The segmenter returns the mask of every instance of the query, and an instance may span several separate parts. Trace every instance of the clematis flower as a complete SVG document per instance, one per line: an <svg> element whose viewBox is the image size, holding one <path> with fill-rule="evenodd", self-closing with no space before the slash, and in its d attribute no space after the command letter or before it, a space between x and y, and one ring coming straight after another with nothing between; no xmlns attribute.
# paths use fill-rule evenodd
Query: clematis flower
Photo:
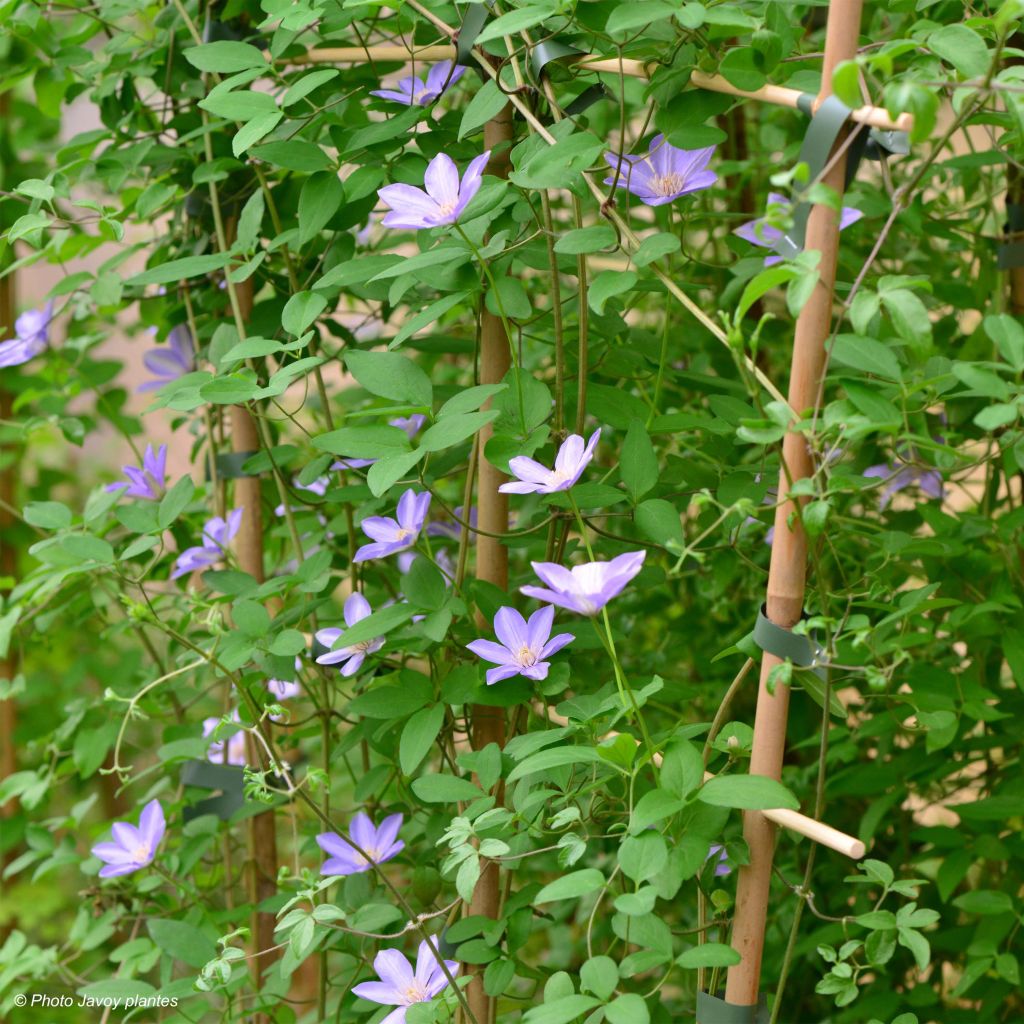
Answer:
<svg viewBox="0 0 1024 1024"><path fill-rule="evenodd" d="M374 516L363 519L360 526L364 533L375 542L359 547L352 561L358 562L386 557L411 547L415 542L424 525L431 500L430 492L418 493L409 488L402 496L397 505L397 518Z"/></svg>
<svg viewBox="0 0 1024 1024"><path fill-rule="evenodd" d="M487 685L518 675L537 680L546 679L550 665L545 659L575 640L574 634L562 633L550 638L555 608L548 605L533 613L528 622L515 608L503 607L495 614L494 629L500 644L481 638L467 645L469 650L499 667L486 670Z"/></svg>
<svg viewBox="0 0 1024 1024"><path fill-rule="evenodd" d="M270 679L267 683L267 688L271 695L279 700L287 700L301 695L302 689L299 683L295 680ZM294 666L296 674L302 671L302 659L296 656Z"/></svg>
<svg viewBox="0 0 1024 1024"><path fill-rule="evenodd" d="M600 561L583 564L569 569L556 563L531 563L536 574L550 589L533 586L522 586L521 592L540 601L566 608L588 616L596 614L613 598L619 594L641 569L645 559L646 550L622 554L608 562Z"/></svg>
<svg viewBox="0 0 1024 1024"><path fill-rule="evenodd" d="M187 325L178 325L171 330L167 338L168 346L159 346L152 349L144 355L143 360L145 366L156 379L145 383L137 388L140 393L156 390L195 370L195 356L193 342Z"/></svg>
<svg viewBox="0 0 1024 1024"><path fill-rule="evenodd" d="M178 558L171 578L175 579L194 571L214 565L224 557L227 545L237 534L244 509L236 509L230 512L226 520L220 517L214 517L207 522L203 530L202 545L188 548Z"/></svg>
<svg viewBox="0 0 1024 1024"><path fill-rule="evenodd" d="M316 842L329 857L320 868L323 876L346 876L364 872L393 858L404 849L405 843L397 838L404 816L400 813L386 817L378 828L364 812L359 812L352 819L349 829L349 837L362 853L358 852L352 845L336 833L326 833L316 836Z"/></svg>
<svg viewBox="0 0 1024 1024"><path fill-rule="evenodd" d="M884 511L898 492L917 486L923 494L932 499L943 500L944 494L942 474L937 470L906 462L895 464L890 463L871 466L862 474L866 477L883 479L887 482L879 494L879 510Z"/></svg>
<svg viewBox="0 0 1024 1024"><path fill-rule="evenodd" d="M296 479L293 480L293 485L297 490L301 490L309 492L321 497L325 494L331 482L329 476L324 475L307 485L303 485ZM275 508L274 513L276 517L283 517L285 514L285 504L281 503ZM306 506L302 506L298 508L292 507L290 511L306 511ZM326 526L326 520L321 516L322 523Z"/></svg>
<svg viewBox="0 0 1024 1024"><path fill-rule="evenodd" d="M618 174L605 179L605 183L626 189L648 206L657 206L667 204L684 195L708 188L717 181L717 174L706 169L715 151L715 146L694 150L684 150L667 143L662 134L658 134L650 142L648 154L619 157L616 153L605 153L605 159Z"/></svg>
<svg viewBox="0 0 1024 1024"><path fill-rule="evenodd" d="M110 484L105 487L106 492L123 491L124 496L156 501L161 499L166 489L166 467L167 447L165 443L154 452L152 445L148 445L144 454L142 468L124 465L122 469L127 479L127 483L123 481Z"/></svg>
<svg viewBox="0 0 1024 1024"><path fill-rule="evenodd" d="M428 536L437 537L459 541L461 537L462 526L459 521L441 521L428 524L426 532ZM457 520L468 521L470 527L469 538L470 543L474 542L477 537L473 531L477 528L478 516L477 510L474 506L470 508L468 520L463 506L456 506L454 511Z"/></svg>
<svg viewBox="0 0 1024 1024"><path fill-rule="evenodd" d="M246 736L244 730L239 730L225 740L213 740L207 750L207 758L211 763L238 766L244 766L246 762ZM223 718L214 716L203 720L203 739L211 736ZM232 721L240 722L237 710L232 713Z"/></svg>
<svg viewBox="0 0 1024 1024"><path fill-rule="evenodd" d="M452 61L444 61L431 67L424 79L414 76L408 76L400 80L394 89L372 90L370 95L388 99L407 106L428 106L439 98L447 88L456 83L466 71L465 66L456 65L453 70Z"/></svg>
<svg viewBox="0 0 1024 1024"><path fill-rule="evenodd" d="M579 479L587 465L591 462L600 436L600 429L597 429L585 444L582 436L575 434L569 436L560 447L555 460L554 469L549 469L528 456L516 456L509 461L509 469L519 479L502 484L499 488L500 492L521 494L532 493L549 494L570 489Z"/></svg>
<svg viewBox="0 0 1024 1024"><path fill-rule="evenodd" d="M42 309L26 311L17 318L14 325L15 337L0 342L0 368L10 367L25 364L45 350L49 342L49 326L53 318L53 303L51 299Z"/></svg>
<svg viewBox="0 0 1024 1024"><path fill-rule="evenodd" d="M784 232L770 223L766 216L744 223L732 232L738 236L758 247L773 249L783 236ZM785 218L792 208L792 202L785 196L779 193L770 192L768 196L768 209L775 215ZM839 229L843 230L863 217L863 212L853 207L842 207L840 216ZM783 261L784 257L776 254L765 257L763 266L771 266Z"/></svg>
<svg viewBox="0 0 1024 1024"><path fill-rule="evenodd" d="M100 843L91 848L91 853L106 864L99 872L101 878L115 877L132 873L153 862L156 851L165 834L166 828L165 816L161 804L155 798L145 806L141 813L138 827L126 822L115 822L112 827L113 841Z"/></svg>
<svg viewBox="0 0 1024 1024"><path fill-rule="evenodd" d="M418 230L455 223L479 190L483 172L490 155L489 150L471 161L461 181L457 167L448 155L442 152L435 156L426 169L424 181L425 191L407 184L394 184L385 186L378 191L378 197L390 208L381 221L384 227Z"/></svg>
<svg viewBox="0 0 1024 1024"><path fill-rule="evenodd" d="M396 949L381 950L374 959L374 967L381 981L360 983L353 988L353 993L369 1001L397 1008L381 1020L380 1024L405 1024L408 1006L418 1003L427 1002L445 989L449 983L429 943L425 940L419 944L415 972L405 956ZM458 969L457 962L444 960L449 973L454 976Z"/></svg>
<svg viewBox="0 0 1024 1024"><path fill-rule="evenodd" d="M427 420L424 414L414 414L408 417L397 417L389 420L389 425L405 431L411 442ZM363 468L374 464L377 460L373 458L365 459L354 459L341 459L331 464L330 469L337 470Z"/></svg>
<svg viewBox="0 0 1024 1024"><path fill-rule="evenodd" d="M728 857L726 849L720 844L712 844L705 859L705 863L713 859L717 861L714 868L714 877L720 877L731 874L732 869L728 864Z"/></svg>
<svg viewBox="0 0 1024 1024"><path fill-rule="evenodd" d="M316 659L317 664L326 665L342 665L341 674L346 677L352 676L359 670L368 654L374 653L382 648L386 639L381 636L337 649L331 649L343 635L344 630L334 627L318 630L315 635L317 641L330 650ZM361 593L352 593L346 600L343 610L344 619L349 629L372 614L372 607Z"/></svg>

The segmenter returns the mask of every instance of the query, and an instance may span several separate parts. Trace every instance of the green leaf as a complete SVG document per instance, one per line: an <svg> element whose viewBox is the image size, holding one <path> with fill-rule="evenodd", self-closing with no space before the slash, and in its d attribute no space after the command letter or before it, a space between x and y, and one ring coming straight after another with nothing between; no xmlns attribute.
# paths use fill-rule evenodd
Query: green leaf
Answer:
<svg viewBox="0 0 1024 1024"><path fill-rule="evenodd" d="M570 765L599 764L605 763L596 749L589 747L557 747L541 751L528 757L514 768L507 778L509 784L521 778L558 767L562 767Z"/></svg>
<svg viewBox="0 0 1024 1024"><path fill-rule="evenodd" d="M631 422L622 446L619 469L622 480L635 503L657 483L660 470L653 446L644 424L635 418Z"/></svg>
<svg viewBox="0 0 1024 1024"><path fill-rule="evenodd" d="M53 501L38 501L28 503L23 509L22 514L25 521L31 525L48 530L58 530L70 526L72 519L72 511L61 503Z"/></svg>
<svg viewBox="0 0 1024 1024"><path fill-rule="evenodd" d="M609 956L600 955L587 960L582 966L580 972L581 988L591 992L602 999L609 999L613 992L619 979L619 967Z"/></svg>
<svg viewBox="0 0 1024 1024"><path fill-rule="evenodd" d="M480 412L450 415L432 425L420 438L418 448L426 452L441 451L464 441L475 434L486 425L494 421L500 414L498 410L492 409Z"/></svg>
<svg viewBox="0 0 1024 1024"><path fill-rule="evenodd" d="M405 603L381 608L342 632L332 649L338 649L382 636L406 622L412 617L413 610Z"/></svg>
<svg viewBox="0 0 1024 1024"><path fill-rule="evenodd" d="M340 208L344 198L344 189L336 174L330 171L324 171L311 175L302 186L298 204L299 244L305 244L315 237L327 224Z"/></svg>
<svg viewBox="0 0 1024 1024"><path fill-rule="evenodd" d="M231 41L216 41L185 49L184 56L191 65L202 72L232 73L254 68L261 68L267 66L266 58L261 50L247 43Z"/></svg>
<svg viewBox="0 0 1024 1024"><path fill-rule="evenodd" d="M389 345L389 349L396 349L405 341L424 328L430 326L436 326L444 314L467 298L470 293L463 291L447 295L429 305L413 316L404 321Z"/></svg>
<svg viewBox="0 0 1024 1024"><path fill-rule="evenodd" d="M304 75L290 86L281 99L281 106L286 107L298 102L321 85L337 76L341 72L336 68L328 68L314 71Z"/></svg>
<svg viewBox="0 0 1024 1024"><path fill-rule="evenodd" d="M615 246L617 239L615 232L612 228L606 225L595 225L569 231L557 240L554 246L556 253L571 255L595 252Z"/></svg>
<svg viewBox="0 0 1024 1024"><path fill-rule="evenodd" d="M680 514L673 504L663 499L648 499L637 506L635 513L635 521L640 530L652 541L674 551L680 551L684 545L684 539Z"/></svg>
<svg viewBox="0 0 1024 1024"><path fill-rule="evenodd" d="M377 460L369 469L367 475L367 482L373 495L377 497L382 495L399 480L407 476L415 465L423 458L424 453L421 449L415 451L388 455Z"/></svg>
<svg viewBox="0 0 1024 1024"><path fill-rule="evenodd" d="M1013 912L1014 906L1013 900L1009 894L1003 891L979 889L967 892L953 900L953 905L967 913L986 916Z"/></svg>
<svg viewBox="0 0 1024 1024"><path fill-rule="evenodd" d="M342 456L353 458L380 458L409 452L409 438L403 430L389 426L366 426L362 427L344 427L313 438L313 446L319 450Z"/></svg>
<svg viewBox="0 0 1024 1024"><path fill-rule="evenodd" d="M698 800L714 806L759 810L783 808L795 810L799 808L799 803L794 795L781 782L764 776L750 775L721 775L704 782L698 794Z"/></svg>
<svg viewBox="0 0 1024 1024"><path fill-rule="evenodd" d="M150 936L156 945L174 959L196 968L204 966L207 962L215 957L217 952L215 943L196 927L181 921L157 918L150 918L147 925Z"/></svg>
<svg viewBox="0 0 1024 1024"><path fill-rule="evenodd" d="M422 709L409 718L402 731L399 744L399 761L403 774L408 776L413 774L436 740L444 720L445 710L443 705L439 704L429 708Z"/></svg>
<svg viewBox="0 0 1024 1024"><path fill-rule="evenodd" d="M306 330L327 307L327 299L319 293L311 291L303 291L291 296L283 309L281 316L281 323L285 330L290 334L297 337L302 335Z"/></svg>
<svg viewBox="0 0 1024 1024"><path fill-rule="evenodd" d="M761 271L746 284L737 307L736 316L737 321L745 315L758 299L772 289L784 283L788 283L798 276L799 272L797 268L787 264L783 264L770 267Z"/></svg>
<svg viewBox="0 0 1024 1024"><path fill-rule="evenodd" d="M678 5L667 3L662 0L633 0L633 2L618 5L612 12L605 25L605 31L609 33L626 32L640 28L660 20L671 18L678 12ZM614 1020L612 1024L620 1024Z"/></svg>
<svg viewBox="0 0 1024 1024"><path fill-rule="evenodd" d="M575 871L561 877L543 887L532 900L534 905L576 898L599 889L605 884L605 878L601 871L590 868Z"/></svg>
<svg viewBox="0 0 1024 1024"><path fill-rule="evenodd" d="M683 807L682 801L671 793L661 789L655 789L644 794L636 803L630 818L629 827L630 834L637 835L656 823L674 815Z"/></svg>
<svg viewBox="0 0 1024 1024"><path fill-rule="evenodd" d="M494 39L499 39L506 35L513 36L520 32L539 24L555 13L553 5L548 3L528 5L501 16L489 22L477 37L475 44L479 45Z"/></svg>
<svg viewBox="0 0 1024 1024"><path fill-rule="evenodd" d="M411 787L417 798L427 803L455 803L475 800L485 795L483 791L468 779L442 774L428 774L413 780Z"/></svg>
<svg viewBox="0 0 1024 1024"><path fill-rule="evenodd" d="M345 354L346 367L364 389L371 393L391 400L429 408L433 400L433 390L429 377L416 363L401 354L386 352L366 352L351 350Z"/></svg>
<svg viewBox="0 0 1024 1024"><path fill-rule="evenodd" d="M720 943L709 942L692 948L686 951L677 958L676 963L686 969L728 967L740 963L741 957L739 953L730 946Z"/></svg>
<svg viewBox="0 0 1024 1024"><path fill-rule="evenodd" d="M608 300L633 288L639 278L634 271L616 271L608 270L600 272L592 283L588 293L588 304L597 314L603 314L605 306Z"/></svg>
<svg viewBox="0 0 1024 1024"><path fill-rule="evenodd" d="M627 993L617 997L604 1008L605 1016L610 1024L650 1024L650 1015L646 1002L641 995L634 993Z"/></svg>
<svg viewBox="0 0 1024 1024"><path fill-rule="evenodd" d="M832 359L843 365L895 381L900 381L902 376L899 362L890 348L880 342L870 338L848 334L841 334L835 340L832 350Z"/></svg>
<svg viewBox="0 0 1024 1024"><path fill-rule="evenodd" d="M195 491L194 485L190 476L184 476L163 496L159 504L158 519L159 529L164 530L174 523L191 501Z"/></svg>
<svg viewBox="0 0 1024 1024"><path fill-rule="evenodd" d="M984 39L972 29L963 24L951 24L942 27L929 35L927 41L929 48L942 59L953 66L964 78L982 77L988 71L990 64L990 55Z"/></svg>
<svg viewBox="0 0 1024 1024"><path fill-rule="evenodd" d="M245 90L212 93L199 102L199 106L218 117L240 122L245 122L260 116L277 112L277 107L271 94Z"/></svg>
<svg viewBox="0 0 1024 1024"><path fill-rule="evenodd" d="M1006 314L986 316L982 324L986 333L996 344L1002 357L1018 372L1024 371L1024 326L1015 318Z"/></svg>
<svg viewBox="0 0 1024 1024"><path fill-rule="evenodd" d="M227 266L231 259L230 254L213 254L187 257L162 264L134 276L125 283L134 287L152 284L166 284L205 275Z"/></svg>
<svg viewBox="0 0 1024 1024"><path fill-rule="evenodd" d="M312 143L299 139L293 139L286 141L272 141L249 149L249 156L278 167L303 173L313 173L326 170L332 167L332 162L320 147Z"/></svg>
<svg viewBox="0 0 1024 1024"><path fill-rule="evenodd" d="M747 91L754 91L763 87L767 80L760 64L758 55L751 47L735 47L728 50L718 69L719 73L731 84L740 89Z"/></svg>
<svg viewBox="0 0 1024 1024"><path fill-rule="evenodd" d="M681 241L676 235L665 232L658 232L643 239L638 249L633 253L632 258L634 265L642 267L648 265L656 260L679 251L681 247Z"/></svg>
<svg viewBox="0 0 1024 1024"><path fill-rule="evenodd" d="M653 832L646 832L636 836L630 836L621 842L618 853L618 860L624 874L633 881L639 883L654 877L663 869L668 860L668 848L662 836Z"/></svg>
<svg viewBox="0 0 1024 1024"><path fill-rule="evenodd" d="M529 1008L523 1018L524 1024L568 1024L599 1005L599 1000L592 997L581 995L570 995Z"/></svg>
<svg viewBox="0 0 1024 1024"><path fill-rule="evenodd" d="M458 136L460 140L483 125L501 111L509 103L507 98L494 80L488 79L476 92L463 114L459 129Z"/></svg>

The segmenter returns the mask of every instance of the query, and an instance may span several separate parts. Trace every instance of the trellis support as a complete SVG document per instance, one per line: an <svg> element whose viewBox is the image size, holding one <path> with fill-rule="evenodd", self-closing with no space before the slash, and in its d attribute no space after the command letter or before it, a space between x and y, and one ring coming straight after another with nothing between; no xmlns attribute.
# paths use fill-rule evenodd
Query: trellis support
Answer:
<svg viewBox="0 0 1024 1024"><path fill-rule="evenodd" d="M750 851L750 864L740 869L731 944L741 955L740 963L728 969L725 1001L732 1006L754 1008L758 999L775 838L775 824L762 812L748 810L744 815L744 835ZM839 241L838 214L828 207L815 204L808 219L805 248L820 252L819 281L797 319L787 402L798 414L815 407L826 362L826 342L830 332ZM790 432L784 439L778 489L779 495L767 590L766 615L773 623L790 630L803 614L806 579L807 537L800 522L798 505L788 497L793 483L813 475L812 455L801 432ZM785 746L790 687L780 682L769 690L770 673L782 660L767 652L763 655L755 721L750 773L780 779ZM841 62L856 57L863 0L841 0L829 6L819 103L832 94L832 73ZM821 180L841 197L844 188L845 151L840 148Z"/></svg>

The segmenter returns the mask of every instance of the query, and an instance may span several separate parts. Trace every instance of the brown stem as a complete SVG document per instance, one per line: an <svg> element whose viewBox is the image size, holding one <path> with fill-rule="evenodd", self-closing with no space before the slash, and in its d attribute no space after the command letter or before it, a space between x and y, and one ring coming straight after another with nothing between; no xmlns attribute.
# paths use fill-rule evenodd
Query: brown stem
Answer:
<svg viewBox="0 0 1024 1024"><path fill-rule="evenodd" d="M819 281L796 323L788 399L790 407L798 414L815 406L824 369L831 320L839 235L836 212L818 204L811 211L806 234L806 249L820 252ZM750 864L740 870L731 946L741 954L741 963L729 969L725 1000L738 1005L753 1005L757 1001L774 851L775 828L759 811L744 813L744 835L750 851ZM774 539L770 564L766 612L771 621L788 629L801 619L804 603L807 545L796 502L786 499L794 482L813 474L813 462L803 435L793 431L784 438ZM769 692L769 676L781 659L766 653L762 661L750 770L751 774L781 778L790 687L780 683ZM831 94L832 72L841 61L852 59L856 53L863 0L848 0L829 6L820 100ZM822 181L841 196L844 189L845 152L835 159ZM836 146L842 146L842 133Z"/></svg>
<svg viewBox="0 0 1024 1024"><path fill-rule="evenodd" d="M484 457L484 448L493 430L488 425L480 431L478 469L478 521L476 577L505 590L508 586L508 551L498 536L509 532L508 498L498 490L507 477ZM510 342L500 317L489 312L485 307L481 314L480 357L480 384L499 383L511 366ZM508 105L484 127L484 146L493 152L486 173L506 178L509 171L509 144L513 136L512 109ZM493 743L504 746L506 729L503 708L473 705L471 740L473 748L479 750ZM498 919L501 891L498 864L487 861L474 890L468 913ZM466 991L467 1000L474 1016L482 1024L488 1024L493 1018L493 1001L484 992L481 975L477 972ZM499 783L498 800L502 796Z"/></svg>

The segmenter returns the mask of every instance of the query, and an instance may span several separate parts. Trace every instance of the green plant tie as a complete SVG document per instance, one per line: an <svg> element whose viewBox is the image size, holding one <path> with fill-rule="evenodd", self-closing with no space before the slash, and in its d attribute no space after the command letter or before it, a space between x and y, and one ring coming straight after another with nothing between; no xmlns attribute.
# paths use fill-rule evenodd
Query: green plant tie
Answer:
<svg viewBox="0 0 1024 1024"><path fill-rule="evenodd" d="M722 999L700 991L697 997L696 1024L767 1024L768 1020L767 1006L763 1003L746 1005L729 1003Z"/></svg>
<svg viewBox="0 0 1024 1024"><path fill-rule="evenodd" d="M192 760L182 766L181 781L184 786L208 790L221 790L220 795L209 797L185 808L183 817L186 822L206 814L213 814L222 820L229 820L245 803L243 786L244 772L240 767L214 764L206 761Z"/></svg>
<svg viewBox="0 0 1024 1024"><path fill-rule="evenodd" d="M223 479L236 479L248 477L259 476L260 474L245 471L243 467L246 462L260 452L254 451L241 451L237 452L221 453L216 456L216 466L218 478ZM209 469L209 463L207 463L207 479L212 478Z"/></svg>
<svg viewBox="0 0 1024 1024"><path fill-rule="evenodd" d="M997 247L997 265L999 269L1004 270L1024 266L1024 241L1019 240L1004 242ZM1006 207L1006 215L1005 234L1010 235L1016 235L1024 233L1024 205L1007 202Z"/></svg>
<svg viewBox="0 0 1024 1024"><path fill-rule="evenodd" d="M477 57L472 52L476 40L491 15L485 4L468 4L460 29L455 39L456 47L456 63L463 66L476 67L483 77L484 72L478 65Z"/></svg>
<svg viewBox="0 0 1024 1024"><path fill-rule="evenodd" d="M823 681L826 677L826 666L822 656L823 650L809 638L773 623L766 615L764 605L759 611L753 634L753 641L762 651L791 662L797 667L811 670Z"/></svg>

